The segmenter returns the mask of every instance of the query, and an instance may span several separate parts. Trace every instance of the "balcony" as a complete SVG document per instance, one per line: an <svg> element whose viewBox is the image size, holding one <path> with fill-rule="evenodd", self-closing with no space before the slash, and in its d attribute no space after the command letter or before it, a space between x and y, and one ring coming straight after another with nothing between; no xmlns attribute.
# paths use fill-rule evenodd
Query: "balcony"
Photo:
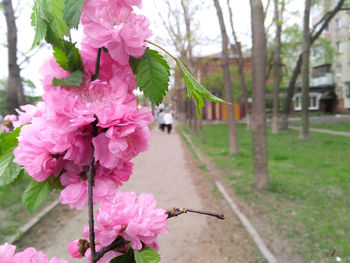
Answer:
<svg viewBox="0 0 350 263"><path fill-rule="evenodd" d="M330 55L326 54L326 55L314 57L312 57L311 62L313 68L318 67L323 65L327 65L332 63L332 59Z"/></svg>
<svg viewBox="0 0 350 263"><path fill-rule="evenodd" d="M319 77L313 78L311 80L310 86L314 87L319 86L325 86L332 85L334 84L334 80L333 73L325 73L325 74Z"/></svg>

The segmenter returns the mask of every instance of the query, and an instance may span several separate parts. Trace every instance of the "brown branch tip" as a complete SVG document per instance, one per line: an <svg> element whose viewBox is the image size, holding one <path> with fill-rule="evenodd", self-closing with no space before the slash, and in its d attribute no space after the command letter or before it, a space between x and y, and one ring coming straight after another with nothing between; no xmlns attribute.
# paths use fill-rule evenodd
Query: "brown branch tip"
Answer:
<svg viewBox="0 0 350 263"><path fill-rule="evenodd" d="M194 213L203 215L212 216L222 220L225 218L224 215L225 214L220 214L209 212L202 211L198 210L183 208L182 209L178 208L175 208L167 210L166 214L168 215L168 219L174 217L176 217L182 214L189 213Z"/></svg>

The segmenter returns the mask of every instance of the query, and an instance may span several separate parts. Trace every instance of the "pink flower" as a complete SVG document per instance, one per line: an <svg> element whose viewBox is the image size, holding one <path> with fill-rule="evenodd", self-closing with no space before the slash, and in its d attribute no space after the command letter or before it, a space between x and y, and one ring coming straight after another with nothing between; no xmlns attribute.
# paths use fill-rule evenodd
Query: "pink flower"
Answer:
<svg viewBox="0 0 350 263"><path fill-rule="evenodd" d="M116 125L108 129L107 132L100 133L97 137L93 138L93 142L95 149L95 156L96 160L100 161L101 165L109 169L120 168L122 167L125 160L130 160L139 153L147 150L150 136L149 130L147 126L152 122L153 118L149 111L146 109L142 109L139 111L131 111L131 109L125 108L124 114L117 125L116 121L112 124Z"/></svg>
<svg viewBox="0 0 350 263"><path fill-rule="evenodd" d="M87 37L91 46L97 48L106 47L108 50L112 58L122 65L127 65L129 61L129 56L140 57L145 53L145 40L151 35L151 31L149 29L149 22L144 16L135 14L131 9L130 4L137 4L140 6L140 1L118 1L108 2L108 0L93 1L88 0L84 2L81 22L83 26L83 30Z"/></svg>
<svg viewBox="0 0 350 263"><path fill-rule="evenodd" d="M35 180L39 181L43 181L48 178L52 174L57 175L63 167L62 158L59 154L51 153L49 149L53 148L53 144L48 139L47 126L43 119L39 118L35 118L32 120L32 124L26 125L21 129L20 137L19 135L18 140L19 143L17 147L14 152L15 157L14 162L24 167L30 176L32 176Z"/></svg>
<svg viewBox="0 0 350 263"><path fill-rule="evenodd" d="M66 260L55 257L53 258L49 261L47 255L40 251L36 251L36 249L31 247L26 249L22 252L15 254L16 246L5 243L6 244L0 246L0 263L54 263L68 263Z"/></svg>
<svg viewBox="0 0 350 263"><path fill-rule="evenodd" d="M7 133L12 131L14 127L14 122L17 121L17 116L15 115L7 115L3 118L1 127L3 131L3 132Z"/></svg>
<svg viewBox="0 0 350 263"><path fill-rule="evenodd" d="M60 180L61 184L65 187L61 192L59 201L63 204L67 204L71 207L79 210L88 205L88 189L87 172L83 170L78 166L68 161L65 166L66 172L61 175ZM98 203L114 195L117 188L122 185L122 181L128 180L132 169L132 165L127 164L124 169L110 171L96 165L96 175L94 179L93 197L94 203Z"/></svg>
<svg viewBox="0 0 350 263"><path fill-rule="evenodd" d="M96 221L97 225L95 229L96 241L103 246L107 246L115 240L120 234L125 240L130 241L133 249L138 250L142 249L142 242L147 246L158 250L157 237L158 233L168 233L167 226L167 215L165 209L156 209L156 202L153 195L143 193L138 196L135 193L123 191L118 191L113 198L102 201L100 206L96 214ZM84 228L83 236L88 237L88 227Z"/></svg>
<svg viewBox="0 0 350 263"><path fill-rule="evenodd" d="M79 239L77 239L75 240L70 242L67 247L68 251L74 259L75 258L81 258L83 257L80 252L79 249L80 249L79 246Z"/></svg>
<svg viewBox="0 0 350 263"><path fill-rule="evenodd" d="M15 253L16 247L16 246L6 243L0 246L0 263L12 263L14 262L13 259Z"/></svg>
<svg viewBox="0 0 350 263"><path fill-rule="evenodd" d="M18 120L13 122L13 126L16 128L21 126L22 125L30 123L33 117L41 117L43 113L45 106L46 105L42 102L38 102L36 106L29 104L20 106L20 110L16 109L16 110L19 115Z"/></svg>

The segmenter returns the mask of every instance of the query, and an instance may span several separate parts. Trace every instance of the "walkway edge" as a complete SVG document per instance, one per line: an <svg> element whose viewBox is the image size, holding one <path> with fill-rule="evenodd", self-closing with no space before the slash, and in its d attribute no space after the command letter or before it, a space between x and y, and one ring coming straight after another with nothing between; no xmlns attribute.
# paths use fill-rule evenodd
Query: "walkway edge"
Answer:
<svg viewBox="0 0 350 263"><path fill-rule="evenodd" d="M238 207L229 195L225 189L222 185L218 180L215 180L215 183L218 188L228 204L229 204L232 210L236 215L239 219L248 233L254 241L260 251L269 263L278 263L277 259L274 256L267 247L262 239L247 217L240 211ZM197 148L194 146L190 137L182 131L182 134L186 139L191 146L194 151L203 164L205 165L205 163L204 159Z"/></svg>
<svg viewBox="0 0 350 263"><path fill-rule="evenodd" d="M5 242L10 243L17 241L19 236L24 234L27 232L35 225L47 214L52 210L59 204L59 200L57 198L56 200L51 203L51 204L47 206L43 209L35 216L28 222L22 226L18 229L17 233L9 237Z"/></svg>

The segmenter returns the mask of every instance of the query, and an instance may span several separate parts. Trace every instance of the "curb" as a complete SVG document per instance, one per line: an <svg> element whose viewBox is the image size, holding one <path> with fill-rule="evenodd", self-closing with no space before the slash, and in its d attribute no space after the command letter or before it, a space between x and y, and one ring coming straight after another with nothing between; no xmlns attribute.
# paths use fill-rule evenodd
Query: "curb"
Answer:
<svg viewBox="0 0 350 263"><path fill-rule="evenodd" d="M26 233L27 232L35 225L47 214L52 210L59 204L59 200L57 199L54 201L49 205L44 208L35 216L28 222L19 228L17 232L13 235L8 238L5 242L10 243L12 243L20 239L19 237Z"/></svg>
<svg viewBox="0 0 350 263"><path fill-rule="evenodd" d="M252 224L249 220L239 209L236 203L232 199L218 180L214 180L216 185L236 216L238 217L244 227L250 236L254 241L259 250L269 263L279 263L275 257L267 247L262 239ZM194 146L190 137L182 131L181 132L182 134L188 142L202 163L206 166L206 163L204 158L200 153L198 149ZM210 170L208 169L208 170L210 174Z"/></svg>

